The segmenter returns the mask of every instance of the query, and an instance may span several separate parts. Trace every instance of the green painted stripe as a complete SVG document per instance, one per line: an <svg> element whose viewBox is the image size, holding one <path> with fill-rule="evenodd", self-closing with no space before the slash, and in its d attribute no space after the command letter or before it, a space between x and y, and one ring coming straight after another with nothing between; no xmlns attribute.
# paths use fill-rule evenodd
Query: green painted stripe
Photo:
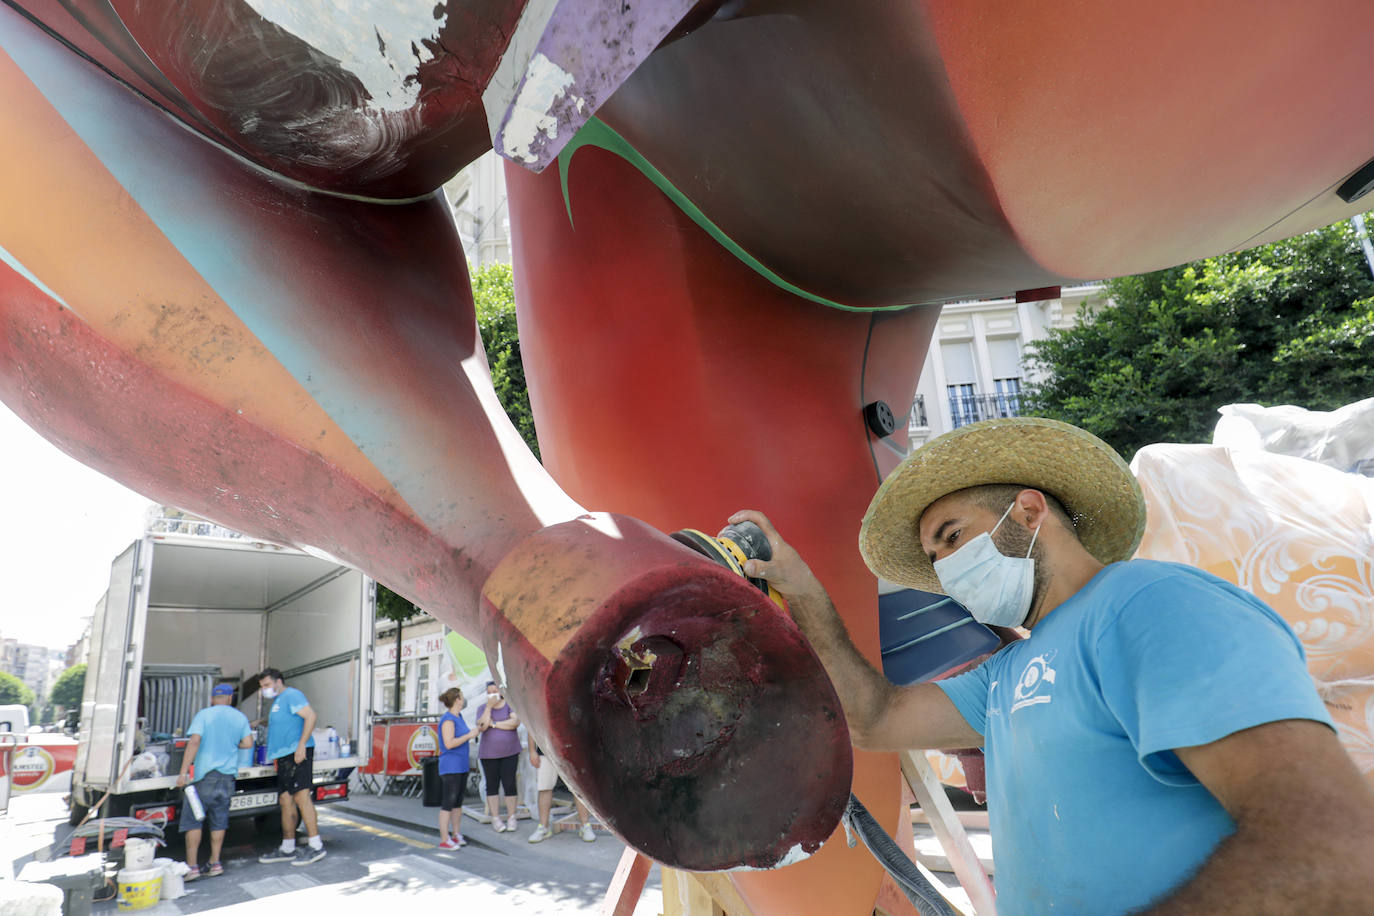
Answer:
<svg viewBox="0 0 1374 916"><path fill-rule="evenodd" d="M789 293L824 306L853 312L895 311L911 308L922 303L890 306L858 306L848 305L809 292L784 279L753 256L709 219L691 199L674 185L645 157L617 132L594 116L581 129L558 155L561 187L571 226L573 221L568 185L571 158L577 150L585 146L597 147L620 157L633 166L659 189L685 214L742 263L775 286Z"/></svg>

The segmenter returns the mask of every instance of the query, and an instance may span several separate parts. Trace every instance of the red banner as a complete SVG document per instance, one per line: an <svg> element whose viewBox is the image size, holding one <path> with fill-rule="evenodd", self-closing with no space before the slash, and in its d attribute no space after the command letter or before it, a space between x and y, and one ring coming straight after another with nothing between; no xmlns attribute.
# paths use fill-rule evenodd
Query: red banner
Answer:
<svg viewBox="0 0 1374 916"><path fill-rule="evenodd" d="M431 717L418 718L411 717L399 719L374 721L372 729L372 750L368 764L360 771L369 774L400 775L419 768L421 759L438 754L437 722Z"/></svg>

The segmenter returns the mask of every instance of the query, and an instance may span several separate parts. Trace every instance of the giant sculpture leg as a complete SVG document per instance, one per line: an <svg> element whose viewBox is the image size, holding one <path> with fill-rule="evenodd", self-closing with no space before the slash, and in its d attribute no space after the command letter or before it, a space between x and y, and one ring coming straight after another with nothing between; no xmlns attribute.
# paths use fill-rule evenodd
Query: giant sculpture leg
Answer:
<svg viewBox="0 0 1374 916"><path fill-rule="evenodd" d="M910 404L920 357L933 328L935 309L874 315L822 308L779 289L734 260L631 166L599 148L577 151L567 172L570 209L565 208L557 166L538 176L506 168L514 228L522 343L545 463L571 495L583 501L616 505L660 527L716 530L731 511L748 505L765 510L806 558L833 596L858 646L873 658L877 655L876 583L856 551L859 522L872 493L897 456L867 432L861 410L868 401ZM864 848L848 849L841 834L814 859L779 872L735 874L736 883L757 913L871 914L881 872ZM894 832L901 778L892 755L855 753L854 789ZM779 745L768 772L824 774L819 744L797 753ZM763 812L776 804L801 805L805 798L762 785L734 803Z"/></svg>
<svg viewBox="0 0 1374 916"><path fill-rule="evenodd" d="M495 669L506 671L520 713L596 809L653 856L688 868L767 866L814 851L832 830L847 798L850 768L845 725L824 673L792 623L757 591L633 518L586 513L551 481L501 412L487 374L460 248L441 197L387 206L323 195L280 181L213 148L0 5L0 350L0 397L43 434L84 462L142 491L258 536L323 549L370 572L470 637L484 639ZM761 775L789 802L760 810L737 802ZM816 755L810 770L767 770L764 758L774 750ZM672 830L640 831L643 823L674 823Z"/></svg>

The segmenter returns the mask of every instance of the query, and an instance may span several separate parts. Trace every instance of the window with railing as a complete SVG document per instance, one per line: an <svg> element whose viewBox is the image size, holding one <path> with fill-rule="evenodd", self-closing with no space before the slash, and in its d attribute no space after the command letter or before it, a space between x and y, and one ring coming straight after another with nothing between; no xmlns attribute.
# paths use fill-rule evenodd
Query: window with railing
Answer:
<svg viewBox="0 0 1374 916"><path fill-rule="evenodd" d="M972 385L949 386L950 411L953 428L988 419L1020 416L1021 402L1019 379L999 380L999 393L988 395L977 394ZM1017 383L1014 387L1001 385L1001 381L1012 381Z"/></svg>

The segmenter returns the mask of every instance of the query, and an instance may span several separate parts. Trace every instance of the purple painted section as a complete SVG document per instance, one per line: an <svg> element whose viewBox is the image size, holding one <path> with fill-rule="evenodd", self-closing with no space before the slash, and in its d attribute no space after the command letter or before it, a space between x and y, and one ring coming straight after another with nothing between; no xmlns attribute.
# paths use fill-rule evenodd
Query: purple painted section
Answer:
<svg viewBox="0 0 1374 916"><path fill-rule="evenodd" d="M488 87L483 100L492 119L492 142L497 153L537 173L547 166L581 127L697 4L696 0L660 0L626 3L616 0L552 0L552 12L549 3L530 3L522 14L522 20L501 64L505 79L498 77ZM547 16L547 20L539 30L535 20Z"/></svg>

